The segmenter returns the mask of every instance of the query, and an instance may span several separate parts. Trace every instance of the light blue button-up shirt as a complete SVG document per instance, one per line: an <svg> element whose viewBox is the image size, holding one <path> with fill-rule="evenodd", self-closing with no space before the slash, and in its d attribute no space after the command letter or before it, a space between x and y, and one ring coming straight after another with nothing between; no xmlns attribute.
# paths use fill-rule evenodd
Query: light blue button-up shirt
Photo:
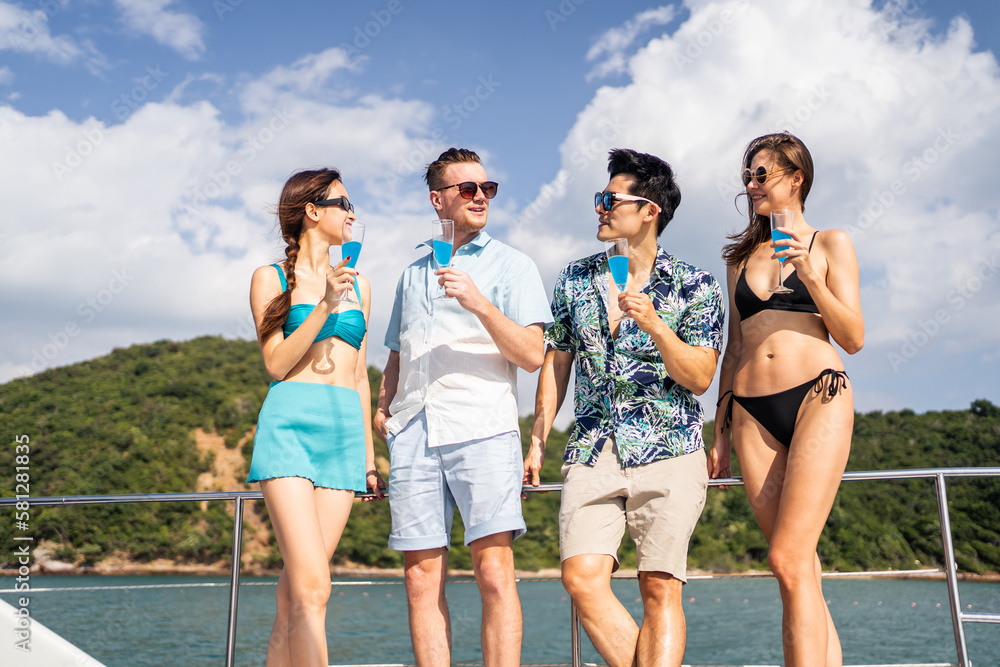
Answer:
<svg viewBox="0 0 1000 667"><path fill-rule="evenodd" d="M438 268L430 252L406 268L398 282L385 345L400 354L400 378L387 425L390 433L397 433L422 410L426 411L429 446L453 444L490 437L518 428L516 383L517 367L503 357L487 330L476 316L462 308L457 299L434 299L442 293L434 272ZM536 266L526 255L481 232L477 237L460 247L453 256L451 266L468 274L481 294L497 307L505 316L521 326L536 324L546 327L553 322L545 290ZM420 245L430 248L430 241Z"/></svg>

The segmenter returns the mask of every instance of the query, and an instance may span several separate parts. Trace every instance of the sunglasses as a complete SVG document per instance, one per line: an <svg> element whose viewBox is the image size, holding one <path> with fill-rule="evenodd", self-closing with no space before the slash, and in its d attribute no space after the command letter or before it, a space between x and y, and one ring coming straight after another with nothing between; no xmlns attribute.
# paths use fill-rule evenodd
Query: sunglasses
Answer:
<svg viewBox="0 0 1000 667"><path fill-rule="evenodd" d="M768 172L764 166L759 166L753 173L749 168L744 170L742 176L742 181L744 186L748 186L751 180L755 180L760 185L765 184L768 179L790 171L794 171L794 169L778 169Z"/></svg>
<svg viewBox="0 0 1000 667"><path fill-rule="evenodd" d="M349 213L355 212L353 205L345 195L337 198L317 200L313 202L314 206L320 207L333 206L339 206Z"/></svg>
<svg viewBox="0 0 1000 667"><path fill-rule="evenodd" d="M619 201L641 201L653 204L656 204L650 200L642 197L627 194L611 192L597 192L595 195L595 208L602 208L606 211L610 211L613 206Z"/></svg>
<svg viewBox="0 0 1000 667"><path fill-rule="evenodd" d="M487 181L482 183L468 182L464 182L436 189L439 191L445 190L457 186L459 194L462 198L472 200L475 196L478 189L482 189L484 195L487 199L491 199L496 196L498 188L498 183L491 181Z"/></svg>

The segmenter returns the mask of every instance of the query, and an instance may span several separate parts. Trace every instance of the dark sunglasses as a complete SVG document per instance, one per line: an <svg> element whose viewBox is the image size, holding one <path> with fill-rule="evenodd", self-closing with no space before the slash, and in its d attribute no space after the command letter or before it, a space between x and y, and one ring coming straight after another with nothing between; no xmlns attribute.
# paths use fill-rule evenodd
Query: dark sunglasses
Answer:
<svg viewBox="0 0 1000 667"><path fill-rule="evenodd" d="M339 206L349 213L355 212L353 205L345 195L337 198L317 200L313 202L314 206L320 207L333 206Z"/></svg>
<svg viewBox="0 0 1000 667"><path fill-rule="evenodd" d="M764 166L759 166L753 173L749 168L744 170L742 176L743 185L747 186L753 179L760 185L765 184L768 179L790 171L794 171L794 169L778 169L768 172Z"/></svg>
<svg viewBox="0 0 1000 667"><path fill-rule="evenodd" d="M619 201L641 201L654 204L651 200L641 197L627 194L611 192L597 192L595 195L595 208L602 208L606 211L610 211L613 206Z"/></svg>
<svg viewBox="0 0 1000 667"><path fill-rule="evenodd" d="M477 190L481 188L486 198L491 199L497 195L498 183L490 181L481 183L469 182L464 182L443 187L436 190L440 191L454 187L457 187L459 193L462 198L471 200L475 197Z"/></svg>

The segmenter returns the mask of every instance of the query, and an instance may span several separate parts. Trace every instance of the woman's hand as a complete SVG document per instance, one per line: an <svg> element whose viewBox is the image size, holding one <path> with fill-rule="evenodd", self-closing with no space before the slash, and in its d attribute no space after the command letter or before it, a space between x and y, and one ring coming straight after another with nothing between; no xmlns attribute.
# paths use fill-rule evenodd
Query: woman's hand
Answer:
<svg viewBox="0 0 1000 667"><path fill-rule="evenodd" d="M366 485L369 493L374 494L374 496L363 497L363 502L370 502L381 499L385 497L386 484L378 470L372 465L367 472L366 477Z"/></svg>
<svg viewBox="0 0 1000 667"><path fill-rule="evenodd" d="M323 300L333 309L336 301L340 299L353 288L357 271L348 267L347 264L351 258L349 257L332 267L328 267L326 275L326 289Z"/></svg>
<svg viewBox="0 0 1000 667"><path fill-rule="evenodd" d="M811 241L813 234L803 235L788 228L781 227L777 230L790 235L791 239L784 239L772 240L771 247L775 249L770 259L785 258L785 264L792 264L801 281L805 281L816 275L810 260L809 244L805 242L807 238Z"/></svg>

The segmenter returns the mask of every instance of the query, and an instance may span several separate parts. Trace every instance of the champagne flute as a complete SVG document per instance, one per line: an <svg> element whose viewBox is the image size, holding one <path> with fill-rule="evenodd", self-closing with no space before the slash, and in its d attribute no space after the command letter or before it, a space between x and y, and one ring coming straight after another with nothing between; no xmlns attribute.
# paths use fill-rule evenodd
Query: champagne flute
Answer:
<svg viewBox="0 0 1000 667"><path fill-rule="evenodd" d="M629 251L628 240L625 238L615 238L605 242L605 253L607 257L610 271L613 280L620 291L624 291L626 287L629 271ZM611 322L617 322L624 318L624 313ZM610 288L609 290L609 313L610 311Z"/></svg>
<svg viewBox="0 0 1000 667"><path fill-rule="evenodd" d="M778 231L778 228L794 229L795 214L793 210L787 209L773 209L770 214L771 237L773 241L788 239L792 238L788 233ZM773 293L790 293L794 290L787 288L783 285L783 266L787 257L780 257L779 260L778 286L768 290ZM783 250L788 246L776 246L775 253Z"/></svg>
<svg viewBox="0 0 1000 667"><path fill-rule="evenodd" d="M349 219L344 221L342 229L341 256L341 261L349 259L346 266L352 269L356 267L357 261L360 254L365 233L365 224L357 221ZM349 303L358 303L350 298L351 289L349 287L337 301Z"/></svg>
<svg viewBox="0 0 1000 667"><path fill-rule="evenodd" d="M447 219L432 220L432 245L434 258L437 264L440 269L447 268L451 262L454 246L454 224L453 220ZM442 287L440 294L434 297L435 300L450 298L445 293Z"/></svg>

